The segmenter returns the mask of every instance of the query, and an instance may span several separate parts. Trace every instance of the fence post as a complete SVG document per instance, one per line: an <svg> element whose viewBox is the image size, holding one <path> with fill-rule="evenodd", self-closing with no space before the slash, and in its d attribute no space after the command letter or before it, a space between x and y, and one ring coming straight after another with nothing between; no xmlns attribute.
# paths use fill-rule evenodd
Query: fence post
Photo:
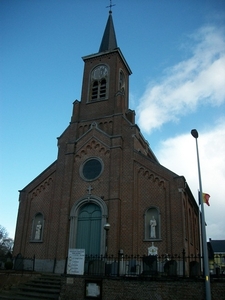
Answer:
<svg viewBox="0 0 225 300"><path fill-rule="evenodd" d="M183 278L185 278L185 250L184 248L182 252L183 258Z"/></svg>
<svg viewBox="0 0 225 300"><path fill-rule="evenodd" d="M121 272L120 265L121 260L123 255L123 251L121 248L118 253L118 263L117 276L119 277Z"/></svg>
<svg viewBox="0 0 225 300"><path fill-rule="evenodd" d="M68 256L67 256L65 260L64 270L64 274L68 273L67 272L67 268Z"/></svg>
<svg viewBox="0 0 225 300"><path fill-rule="evenodd" d="M53 267L53 273L55 273L56 263L56 258L54 258Z"/></svg>
<svg viewBox="0 0 225 300"><path fill-rule="evenodd" d="M35 269L35 255L34 253L33 260L33 272Z"/></svg>

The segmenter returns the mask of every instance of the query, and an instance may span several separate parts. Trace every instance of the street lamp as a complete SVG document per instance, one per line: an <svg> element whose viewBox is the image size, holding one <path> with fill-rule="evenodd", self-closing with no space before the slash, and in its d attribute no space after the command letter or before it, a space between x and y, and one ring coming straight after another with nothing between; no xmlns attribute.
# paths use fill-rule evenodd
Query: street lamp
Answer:
<svg viewBox="0 0 225 300"><path fill-rule="evenodd" d="M205 282L205 286L206 300L211 300L210 278L209 271L208 251L207 248L206 231L205 224L204 205L202 197L203 192L202 191L201 173L200 168L199 154L198 147L198 141L197 143L198 136L198 132L196 129L192 129L191 132L192 136L195 138L196 142L197 161L198 167L199 184L201 209L201 224L202 240L203 258L204 270Z"/></svg>
<svg viewBox="0 0 225 300"><path fill-rule="evenodd" d="M110 224L108 223L107 222L104 226L104 230L106 231L106 239L105 252L105 256L107 256L108 252L108 232L110 228Z"/></svg>
<svg viewBox="0 0 225 300"><path fill-rule="evenodd" d="M107 223L104 225L104 228L107 232L110 228L110 225L111 224Z"/></svg>

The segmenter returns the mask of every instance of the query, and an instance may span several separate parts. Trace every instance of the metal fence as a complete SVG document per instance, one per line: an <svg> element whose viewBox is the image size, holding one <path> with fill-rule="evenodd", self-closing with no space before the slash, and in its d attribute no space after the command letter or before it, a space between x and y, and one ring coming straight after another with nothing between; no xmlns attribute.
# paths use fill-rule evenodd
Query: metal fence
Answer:
<svg viewBox="0 0 225 300"><path fill-rule="evenodd" d="M172 255L166 254L161 256L157 255L142 256L138 255L130 255L130 256L119 253L117 257L111 256L85 256L85 263L84 272L86 275L99 276L114 276L137 277L141 278L146 277L158 278L159 277L189 277L194 278L201 277L203 273L203 257L200 255L194 255L186 256L184 250L181 255ZM225 254L219 254L214 256L213 261L211 259L209 267L211 275L216 276L225 276Z"/></svg>
<svg viewBox="0 0 225 300"><path fill-rule="evenodd" d="M167 254L163 255L151 255L147 256L135 255L125 255L119 252L117 256L109 255L105 256L89 255L91 256L86 255L84 265L84 275L99 276L114 276L137 277L141 278L148 277L200 277L203 273L203 257L200 255L194 255L186 256L184 251L179 255L176 254L172 255ZM38 260L36 260L35 255L31 258L25 257L19 254L12 259L13 263L13 269L19 271L38 271ZM214 258L210 260L209 265L211 275L221 276L225 276L225 254L214 255ZM54 272L58 261L54 258L49 264L48 272ZM65 265L64 270L65 274L67 271L67 259L64 260Z"/></svg>
<svg viewBox="0 0 225 300"><path fill-rule="evenodd" d="M184 253L181 255L168 255L168 254L160 256L151 255L147 256L133 255L130 256L121 254L116 257L112 256L85 256L85 262L84 273L88 275L97 276L118 276L141 277L157 277L162 276L177 277L187 277L185 276L194 277L199 277L201 274L201 256L197 255L185 256Z"/></svg>
<svg viewBox="0 0 225 300"><path fill-rule="evenodd" d="M34 271L35 269L35 254L32 258L24 257L20 254L17 255L17 256L13 258L14 270L19 271Z"/></svg>
<svg viewBox="0 0 225 300"><path fill-rule="evenodd" d="M15 257L8 257L6 256L0 257L0 269L13 269L17 271L25 271L23 270L30 271L34 271L35 269L35 256L31 257L33 258L24 257L20 254L19 254ZM10 262L11 265L7 264Z"/></svg>

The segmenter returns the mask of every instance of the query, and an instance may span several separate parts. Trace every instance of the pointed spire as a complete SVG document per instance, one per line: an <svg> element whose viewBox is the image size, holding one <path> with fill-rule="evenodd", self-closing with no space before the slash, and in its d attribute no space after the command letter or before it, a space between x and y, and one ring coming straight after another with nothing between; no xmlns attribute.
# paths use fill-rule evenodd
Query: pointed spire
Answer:
<svg viewBox="0 0 225 300"><path fill-rule="evenodd" d="M117 48L117 44L115 32L113 22L112 16L112 12L110 9L109 14L108 20L107 22L103 36L99 50L99 52L102 52L112 50L116 48Z"/></svg>

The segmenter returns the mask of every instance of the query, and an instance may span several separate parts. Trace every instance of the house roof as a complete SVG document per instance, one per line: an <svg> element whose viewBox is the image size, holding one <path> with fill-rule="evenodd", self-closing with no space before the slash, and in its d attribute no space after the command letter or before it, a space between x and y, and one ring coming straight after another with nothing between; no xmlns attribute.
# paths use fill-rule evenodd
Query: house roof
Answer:
<svg viewBox="0 0 225 300"><path fill-rule="evenodd" d="M101 44L99 50L99 52L103 52L116 49L117 47L117 43L115 31L112 16L112 12L110 9L108 20L105 29L102 39Z"/></svg>
<svg viewBox="0 0 225 300"><path fill-rule="evenodd" d="M214 253L225 253L225 240L214 240L210 239L208 243L209 245L210 243L211 248Z"/></svg>

